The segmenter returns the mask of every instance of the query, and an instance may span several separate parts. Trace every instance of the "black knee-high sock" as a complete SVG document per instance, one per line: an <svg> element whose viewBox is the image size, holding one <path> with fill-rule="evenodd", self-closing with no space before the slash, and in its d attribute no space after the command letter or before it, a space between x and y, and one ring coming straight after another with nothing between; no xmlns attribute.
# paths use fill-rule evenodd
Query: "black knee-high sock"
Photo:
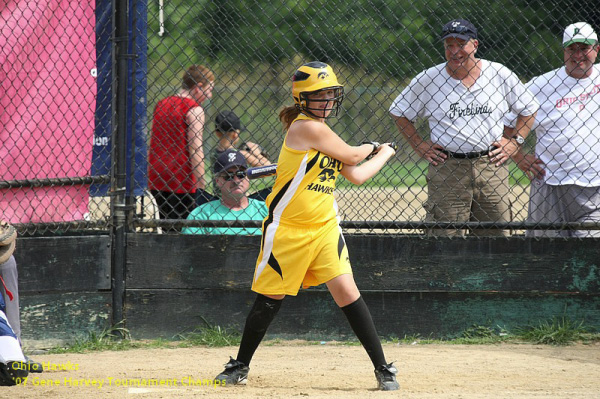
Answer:
<svg viewBox="0 0 600 399"><path fill-rule="evenodd" d="M258 294L254 304L246 320L244 329L237 357L237 360L247 365L249 365L254 353L262 340L271 322L281 306L282 300L275 300L265 296Z"/></svg>
<svg viewBox="0 0 600 399"><path fill-rule="evenodd" d="M365 349L375 368L382 365L387 364L385 358L379 337L378 337L375 326L368 308L361 295L355 302L341 308L348 320L352 329Z"/></svg>

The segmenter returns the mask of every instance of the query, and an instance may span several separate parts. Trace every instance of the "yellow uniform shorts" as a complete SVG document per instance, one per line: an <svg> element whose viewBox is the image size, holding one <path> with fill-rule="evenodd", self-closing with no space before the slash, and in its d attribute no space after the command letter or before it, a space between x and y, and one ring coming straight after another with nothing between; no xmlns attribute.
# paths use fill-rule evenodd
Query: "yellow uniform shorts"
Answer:
<svg viewBox="0 0 600 399"><path fill-rule="evenodd" d="M261 252L258 257L252 286L252 290L262 295L297 295L301 285L305 288L322 284L342 274L352 274L347 248L340 228L336 219L323 224L312 226L294 226L275 221L267 223L263 221L263 232Z"/></svg>

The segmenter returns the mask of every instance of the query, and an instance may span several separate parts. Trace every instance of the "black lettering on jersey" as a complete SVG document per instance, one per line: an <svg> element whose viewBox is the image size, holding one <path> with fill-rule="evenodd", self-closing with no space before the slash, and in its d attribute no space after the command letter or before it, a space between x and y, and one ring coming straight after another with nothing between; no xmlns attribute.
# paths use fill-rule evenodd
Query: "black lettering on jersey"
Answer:
<svg viewBox="0 0 600 399"><path fill-rule="evenodd" d="M464 108L460 106L459 101L454 103L450 104L450 109L446 112L446 116L452 120L456 119L460 117L473 116L480 114L490 114L493 112L493 108L487 104L483 105L477 104L470 104L465 107Z"/></svg>
<svg viewBox="0 0 600 399"><path fill-rule="evenodd" d="M334 187L325 186L317 183L310 183L306 188L306 190L308 190L322 193L331 195L335 191Z"/></svg>
<svg viewBox="0 0 600 399"><path fill-rule="evenodd" d="M331 180L335 180L336 178L334 169L325 168L319 173L318 178L321 182L329 181Z"/></svg>
<svg viewBox="0 0 600 399"><path fill-rule="evenodd" d="M319 165L321 169L330 168L335 169L339 172L342 170L343 164L338 160L330 157L326 155L324 155L320 162L320 165Z"/></svg>

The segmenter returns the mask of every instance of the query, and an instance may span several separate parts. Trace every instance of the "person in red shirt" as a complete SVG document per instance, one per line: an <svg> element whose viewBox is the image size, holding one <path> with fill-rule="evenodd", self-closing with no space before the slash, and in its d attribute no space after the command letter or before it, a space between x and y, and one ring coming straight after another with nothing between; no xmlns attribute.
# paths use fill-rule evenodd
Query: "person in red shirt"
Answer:
<svg viewBox="0 0 600 399"><path fill-rule="evenodd" d="M204 65L192 65L183 73L182 86L178 93L158 101L154 112L152 132L149 151L149 188L156 200L161 219L185 219L195 206L196 196L206 196L209 200L213 197L205 191L203 141L202 137L205 121L205 112L201 105L206 100L212 97L215 78L213 72Z"/></svg>

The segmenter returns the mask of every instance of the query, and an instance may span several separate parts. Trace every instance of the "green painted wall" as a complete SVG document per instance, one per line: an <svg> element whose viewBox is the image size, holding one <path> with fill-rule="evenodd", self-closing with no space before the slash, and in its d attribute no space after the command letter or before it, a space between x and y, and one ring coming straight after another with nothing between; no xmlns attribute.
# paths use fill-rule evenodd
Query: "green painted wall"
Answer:
<svg viewBox="0 0 600 399"><path fill-rule="evenodd" d="M510 329L564 316L600 329L600 242L596 240L535 240L515 237L498 239L424 239L419 237L366 235L346 237L356 281L371 310L380 334L391 337L418 334L424 337L440 337L457 335L473 325ZM250 286L260 242L260 237L159 235L153 234L129 234L127 243L126 290L124 312L127 327L134 338L172 338L203 324L203 320L226 327L241 328L254 299ZM20 238L16 255L20 273L23 339L42 342L69 341L109 326L111 318L110 263L110 238L106 236L81 237ZM303 291L296 297L287 298L278 317L268 332L273 336L318 339L353 336L344 318L323 286Z"/></svg>

